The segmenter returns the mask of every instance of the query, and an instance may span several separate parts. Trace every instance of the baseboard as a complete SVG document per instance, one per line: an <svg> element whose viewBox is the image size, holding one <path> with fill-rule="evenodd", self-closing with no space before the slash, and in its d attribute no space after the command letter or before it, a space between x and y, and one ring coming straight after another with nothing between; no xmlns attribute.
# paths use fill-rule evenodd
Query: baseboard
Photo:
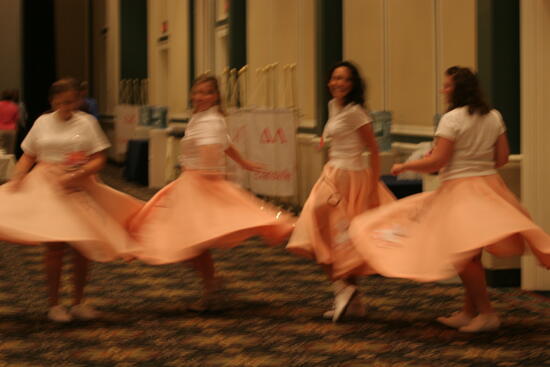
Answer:
<svg viewBox="0 0 550 367"><path fill-rule="evenodd" d="M434 125L423 125L401 124L393 123L391 127L391 135L401 135L419 137L429 138L433 138L434 130Z"/></svg>
<svg viewBox="0 0 550 367"><path fill-rule="evenodd" d="M485 272L488 286L495 287L519 287L521 284L521 269L485 269Z"/></svg>

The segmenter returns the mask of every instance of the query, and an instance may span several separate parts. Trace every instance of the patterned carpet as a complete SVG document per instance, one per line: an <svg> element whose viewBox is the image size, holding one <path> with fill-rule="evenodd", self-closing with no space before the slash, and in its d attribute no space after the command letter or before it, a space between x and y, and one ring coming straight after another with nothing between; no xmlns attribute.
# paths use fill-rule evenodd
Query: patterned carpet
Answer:
<svg viewBox="0 0 550 367"><path fill-rule="evenodd" d="M439 325L433 319L460 308L462 291L460 286L443 284L424 284L374 277L362 280L361 287L368 310L367 317L334 324L319 317L331 304L331 296L328 284L320 270L315 264L288 254L281 248L268 248L255 239L233 250L214 252L219 272L227 279L224 310L213 313L197 314L186 311L185 304L198 298L200 285L193 272L185 266L177 265L153 267L137 263L95 264L87 290L88 300L104 312L102 320L58 325L47 321L42 266L41 249L7 244L0 245L0 366L132 367L136 366L167 367L187 366L192 367L255 366L276 367L297 366L310 367L337 366L348 367L371 366L381 367L550 366L550 299L516 289L491 289L491 295L495 306L502 315L503 327L497 332L475 335L465 335ZM119 180L119 168L109 167L103 176L106 182L144 199L155 192ZM70 265L63 279L64 299L68 302L70 295Z"/></svg>

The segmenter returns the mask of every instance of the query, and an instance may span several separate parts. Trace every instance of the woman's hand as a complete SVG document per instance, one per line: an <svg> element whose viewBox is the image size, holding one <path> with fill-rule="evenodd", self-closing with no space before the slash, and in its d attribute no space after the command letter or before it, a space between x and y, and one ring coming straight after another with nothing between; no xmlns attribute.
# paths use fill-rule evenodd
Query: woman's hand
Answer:
<svg viewBox="0 0 550 367"><path fill-rule="evenodd" d="M7 184L9 189L13 192L19 190L27 174L32 167L36 161L36 157L28 154L24 153L18 161L15 167L14 174L10 180Z"/></svg>
<svg viewBox="0 0 550 367"><path fill-rule="evenodd" d="M240 166L244 169L254 172L263 173L261 172L266 172L266 170L267 170L265 165L260 163L248 160L242 160L242 162L240 162Z"/></svg>
<svg viewBox="0 0 550 367"><path fill-rule="evenodd" d="M225 151L226 154L238 164L241 168L254 172L266 172L267 168L263 164L248 160L242 157L239 151L231 144Z"/></svg>
<svg viewBox="0 0 550 367"><path fill-rule="evenodd" d="M405 171L406 169L405 164L399 163L395 164L394 164L391 169L391 174L395 176L396 176Z"/></svg>
<svg viewBox="0 0 550 367"><path fill-rule="evenodd" d="M103 151L94 153L87 157L87 162L81 166L73 167L65 165L58 165L58 182L61 188L68 193L78 191L82 188L85 180L99 171L104 165L106 161L106 156Z"/></svg>
<svg viewBox="0 0 550 367"><path fill-rule="evenodd" d="M8 191L14 192L18 191L22 185L25 175L23 174L16 174L6 183L6 187L10 190Z"/></svg>
<svg viewBox="0 0 550 367"><path fill-rule="evenodd" d="M60 175L58 181L59 185L65 192L69 193L79 191L83 179L87 176L85 171L82 169L77 169L79 170L65 172Z"/></svg>

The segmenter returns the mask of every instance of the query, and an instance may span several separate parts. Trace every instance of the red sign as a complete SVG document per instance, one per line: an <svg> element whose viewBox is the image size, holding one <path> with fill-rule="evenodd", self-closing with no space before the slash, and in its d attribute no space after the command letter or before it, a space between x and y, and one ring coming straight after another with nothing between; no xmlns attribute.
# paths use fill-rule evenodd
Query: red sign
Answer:
<svg viewBox="0 0 550 367"><path fill-rule="evenodd" d="M270 144L277 143L277 140L278 141L283 144L287 143L287 139L285 135L284 131L282 128L278 128L273 136L269 128L266 128L262 131L260 139L261 143L266 144Z"/></svg>

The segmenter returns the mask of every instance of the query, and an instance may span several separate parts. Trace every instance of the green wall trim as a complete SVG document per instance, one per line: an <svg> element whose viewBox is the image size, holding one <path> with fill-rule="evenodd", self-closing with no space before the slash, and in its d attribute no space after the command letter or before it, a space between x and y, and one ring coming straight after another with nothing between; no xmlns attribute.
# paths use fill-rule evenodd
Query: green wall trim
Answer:
<svg viewBox="0 0 550 367"><path fill-rule="evenodd" d="M317 116L316 120L320 122L317 128L317 133L320 134L328 117L328 109L327 104L330 98L326 85L328 80L328 72L333 65L342 60L343 54L343 11L342 0L317 0L316 42L317 48L316 85L317 93L316 108Z"/></svg>
<svg viewBox="0 0 550 367"><path fill-rule="evenodd" d="M195 31L195 0L189 0L189 5L188 18L189 20L188 24L189 28L188 27L188 32L189 40L188 38L189 50L188 54L189 56L189 75L188 73L189 79L189 90L191 89L193 82L195 78Z"/></svg>
<svg viewBox="0 0 550 367"><path fill-rule="evenodd" d="M247 47L246 18L246 0L231 0L229 10L229 67L239 69L247 64Z"/></svg>
<svg viewBox="0 0 550 367"><path fill-rule="evenodd" d="M506 123L511 151L514 155L520 153L520 116L521 112L520 107L520 9L519 0L477 0L478 47L478 69L480 81L491 105L501 112Z"/></svg>
<svg viewBox="0 0 550 367"><path fill-rule="evenodd" d="M120 53L121 55L120 68L121 79L139 78L137 79L147 78L148 74L147 67L147 0L120 0Z"/></svg>

